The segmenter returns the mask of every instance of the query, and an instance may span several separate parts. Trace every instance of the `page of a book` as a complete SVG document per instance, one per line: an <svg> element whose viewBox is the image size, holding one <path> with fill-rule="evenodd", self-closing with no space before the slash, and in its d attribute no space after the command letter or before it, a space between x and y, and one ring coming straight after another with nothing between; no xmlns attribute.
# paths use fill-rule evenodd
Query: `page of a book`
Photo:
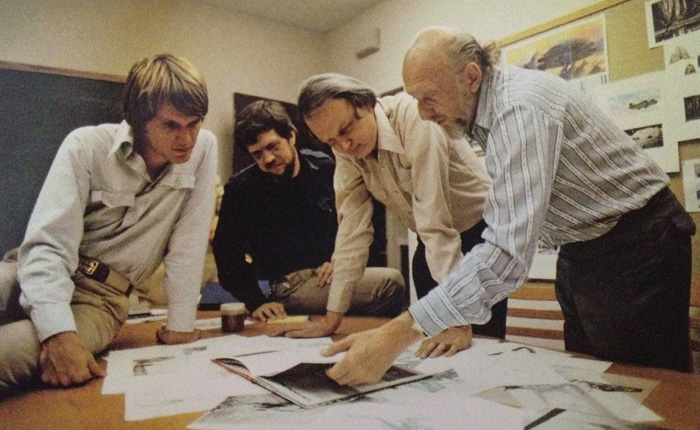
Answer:
<svg viewBox="0 0 700 430"><path fill-rule="evenodd" d="M348 399L367 393L429 377L429 375L407 368L395 365L388 370L380 381L374 384L366 384L354 387L340 385L327 376L325 372L334 363L300 363L275 375L261 376L252 375L240 359L233 357L223 357L212 360L217 364L304 408L308 408Z"/></svg>

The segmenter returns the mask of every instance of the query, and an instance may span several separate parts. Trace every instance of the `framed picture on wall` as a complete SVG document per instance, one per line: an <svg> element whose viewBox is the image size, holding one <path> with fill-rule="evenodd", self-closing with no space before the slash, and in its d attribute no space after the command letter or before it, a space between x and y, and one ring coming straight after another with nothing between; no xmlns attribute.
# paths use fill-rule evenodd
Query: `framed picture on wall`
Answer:
<svg viewBox="0 0 700 430"><path fill-rule="evenodd" d="M579 86L584 90L598 86L607 82L609 70L605 21L605 15L599 14L592 17L576 21L524 39L506 46L502 50L502 60L507 64L515 65L526 68L545 71L559 76Z"/></svg>

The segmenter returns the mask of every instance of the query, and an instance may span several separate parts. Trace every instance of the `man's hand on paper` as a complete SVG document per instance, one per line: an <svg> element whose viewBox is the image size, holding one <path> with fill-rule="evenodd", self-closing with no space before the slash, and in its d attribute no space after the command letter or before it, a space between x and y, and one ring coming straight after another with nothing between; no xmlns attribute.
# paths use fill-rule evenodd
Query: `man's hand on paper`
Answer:
<svg viewBox="0 0 700 430"><path fill-rule="evenodd" d="M447 328L438 334L423 341L420 346L415 355L421 358L433 358L438 357L444 354L445 357L449 357L462 350L471 347L472 331L471 325L464 326Z"/></svg>
<svg viewBox="0 0 700 430"><path fill-rule="evenodd" d="M93 355L78 337L75 332L69 332L62 332L52 336L42 342L39 360L42 381L51 385L66 387L83 383L95 377L105 377L105 372L97 363Z"/></svg>
<svg viewBox="0 0 700 430"><path fill-rule="evenodd" d="M333 270L333 266L331 262L325 262L316 269L316 273L318 280L317 287L322 288L327 286L331 284Z"/></svg>
<svg viewBox="0 0 700 430"><path fill-rule="evenodd" d="M194 331L188 332L174 331L168 330L166 325L162 325L156 332L156 337L158 341L164 344L180 344L194 342L202 337L202 331L197 329L192 330Z"/></svg>
<svg viewBox="0 0 700 430"><path fill-rule="evenodd" d="M343 314L329 311L328 310L326 315L320 318L316 318L305 323L289 324L281 324L267 331L268 336L279 336L284 335L293 338L302 338L325 337L335 332L343 318Z"/></svg>
<svg viewBox="0 0 700 430"><path fill-rule="evenodd" d="M250 315L255 319L259 320L263 322L270 320L278 319L287 317L287 315L283 305L278 302L270 302L262 304Z"/></svg>
<svg viewBox="0 0 700 430"><path fill-rule="evenodd" d="M422 336L411 328L413 321L409 312L405 312L379 328L350 335L343 339L333 343L321 352L323 356L331 356L343 351L347 351L344 357L325 373L341 385L357 385L378 382L404 349L405 349Z"/></svg>

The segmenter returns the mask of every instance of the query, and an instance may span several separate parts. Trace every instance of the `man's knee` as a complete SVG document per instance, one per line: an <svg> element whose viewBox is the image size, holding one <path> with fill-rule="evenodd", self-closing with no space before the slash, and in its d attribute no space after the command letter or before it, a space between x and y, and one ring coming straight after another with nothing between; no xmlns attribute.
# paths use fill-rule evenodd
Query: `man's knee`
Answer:
<svg viewBox="0 0 700 430"><path fill-rule="evenodd" d="M374 285L375 290L373 295L375 303L371 307L372 311L367 313L375 315L392 317L398 315L406 306L406 301L407 289L405 281L402 275L398 270L391 268L381 268L373 267L366 269L365 274L369 283Z"/></svg>
<svg viewBox="0 0 700 430"><path fill-rule="evenodd" d="M78 337L88 349L94 354L99 353L106 349L117 334L121 326L119 320L111 314L103 309L88 305L74 305L71 307L73 312L77 330Z"/></svg>
<svg viewBox="0 0 700 430"><path fill-rule="evenodd" d="M17 263L4 258L0 263L0 324L5 324L26 318L26 316L19 303L19 297L21 292L17 275Z"/></svg>
<svg viewBox="0 0 700 430"><path fill-rule="evenodd" d="M0 347L0 396L12 389L29 383L36 375L39 360L40 344L34 327L30 319L26 319L0 326L0 344L4 346Z"/></svg>
<svg viewBox="0 0 700 430"><path fill-rule="evenodd" d="M388 296L397 297L395 298L403 300L403 299L407 292L406 284L403 276L398 270L389 268L384 268L385 283L384 288Z"/></svg>

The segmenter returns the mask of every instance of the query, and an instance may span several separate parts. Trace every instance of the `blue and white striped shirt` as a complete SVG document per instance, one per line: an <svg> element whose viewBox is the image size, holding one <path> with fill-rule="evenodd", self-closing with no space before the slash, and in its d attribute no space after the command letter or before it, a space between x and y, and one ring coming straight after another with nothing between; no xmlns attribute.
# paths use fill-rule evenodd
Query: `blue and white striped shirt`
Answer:
<svg viewBox="0 0 700 430"><path fill-rule="evenodd" d="M484 206L484 218L488 225L483 235L485 242L473 248L428 296L411 306L410 312L428 334L434 334L447 327L488 321L491 307L524 282L528 273L538 239L551 246L594 239L611 230L622 214L643 207L650 198L669 183L669 178L641 149L632 139L571 84L551 74L509 66L495 67L493 75L482 83L471 137L484 148L487 170L493 181Z"/></svg>

